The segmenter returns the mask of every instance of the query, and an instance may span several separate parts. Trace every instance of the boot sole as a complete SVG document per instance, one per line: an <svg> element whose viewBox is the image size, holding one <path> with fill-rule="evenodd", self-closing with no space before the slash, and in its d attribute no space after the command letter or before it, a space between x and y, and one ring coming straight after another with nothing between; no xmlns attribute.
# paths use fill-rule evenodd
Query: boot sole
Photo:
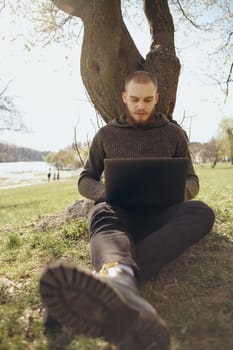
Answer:
<svg viewBox="0 0 233 350"><path fill-rule="evenodd" d="M43 304L48 308L49 313L62 324L72 330L73 333L93 338L103 338L108 341L117 344L120 350L165 350L169 349L168 342L161 333L161 327L164 334L163 326L153 318L144 317L140 314L139 310L135 309L124 300L111 285L84 269L64 262L55 262L46 269L41 276L40 281L40 292ZM158 346L156 339L156 334L158 330L165 342L162 346Z"/></svg>

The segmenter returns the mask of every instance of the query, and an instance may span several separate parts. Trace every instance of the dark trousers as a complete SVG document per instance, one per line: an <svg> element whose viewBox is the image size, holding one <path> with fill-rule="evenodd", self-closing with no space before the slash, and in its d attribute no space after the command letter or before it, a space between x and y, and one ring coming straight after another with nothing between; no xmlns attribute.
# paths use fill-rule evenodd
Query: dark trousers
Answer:
<svg viewBox="0 0 233 350"><path fill-rule="evenodd" d="M197 242L210 231L213 225L215 216L211 208L201 201L192 200L176 204L168 208L161 210L153 208L143 208L125 209L114 206L104 202L98 204L93 207L89 214L90 249L91 259L93 265L96 271L99 271L104 263L114 261L131 266L142 281L148 280L157 274L163 265L169 262L178 256L187 248Z"/></svg>

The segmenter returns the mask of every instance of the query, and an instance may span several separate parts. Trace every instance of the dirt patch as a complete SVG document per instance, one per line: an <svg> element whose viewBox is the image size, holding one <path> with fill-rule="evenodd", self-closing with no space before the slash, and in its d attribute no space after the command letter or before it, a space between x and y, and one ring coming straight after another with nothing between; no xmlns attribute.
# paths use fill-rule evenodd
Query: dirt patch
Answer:
<svg viewBox="0 0 233 350"><path fill-rule="evenodd" d="M37 220L32 221L26 226L29 227L33 227L42 231L46 231L50 229L58 229L60 226L70 222L75 219L83 218L87 218L87 216L91 208L93 207L94 203L93 201L85 199L82 199L77 201L72 205L66 209L67 210L61 212L54 215L46 215L37 219Z"/></svg>

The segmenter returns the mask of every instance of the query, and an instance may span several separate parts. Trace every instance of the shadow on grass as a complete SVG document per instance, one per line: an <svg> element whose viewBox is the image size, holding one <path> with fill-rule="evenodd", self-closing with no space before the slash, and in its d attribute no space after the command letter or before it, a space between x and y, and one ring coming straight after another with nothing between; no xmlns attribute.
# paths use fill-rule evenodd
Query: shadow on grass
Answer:
<svg viewBox="0 0 233 350"><path fill-rule="evenodd" d="M226 237L213 232L205 238L163 269L157 278L145 285L142 290L142 293L149 302L156 308L158 312L167 322L171 331L172 337L172 350L218 350L222 349L227 350L232 350L233 308L233 300L232 296L233 286L233 274L232 270L233 262L233 241ZM48 339L48 350L73 349L79 350L88 349L112 349L110 344L107 348L88 340L84 338L75 342L73 337L66 335L62 335L55 339Z"/></svg>
<svg viewBox="0 0 233 350"><path fill-rule="evenodd" d="M233 241L226 237L216 233L212 233L187 251L180 257L164 268L156 279L146 285L143 290L146 297L155 307L159 313L167 322L170 328L173 338L173 343L172 350L217 350L221 349L228 350L232 350L233 346L232 332L233 326L233 300L232 296L233 292Z"/></svg>

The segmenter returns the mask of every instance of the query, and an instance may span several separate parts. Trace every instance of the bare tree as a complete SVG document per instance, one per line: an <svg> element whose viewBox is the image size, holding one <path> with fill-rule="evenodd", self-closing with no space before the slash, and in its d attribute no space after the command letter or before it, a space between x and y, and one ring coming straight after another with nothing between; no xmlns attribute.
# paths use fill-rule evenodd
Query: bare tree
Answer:
<svg viewBox="0 0 233 350"><path fill-rule="evenodd" d="M12 98L6 94L9 83L8 82L0 91L0 131L26 131L27 129L23 121L22 117L17 108Z"/></svg>
<svg viewBox="0 0 233 350"><path fill-rule="evenodd" d="M207 32L211 33L212 41L218 43L217 45L213 45L213 49L209 53L209 65L212 60L216 68L213 73L205 74L220 86L221 90L225 93L227 99L229 94L229 90L233 80L233 58L232 54L233 50L233 28L232 24L233 14L232 1L226 0L170 0L170 2L174 7L180 19L184 19L182 26L185 22L190 24L190 29L195 29L203 32ZM179 25L179 21L177 21L176 25Z"/></svg>
<svg viewBox="0 0 233 350"><path fill-rule="evenodd" d="M222 144L220 140L213 138L209 141L209 142L204 145L204 155L207 159L211 161L212 163L211 167L214 168L219 160L222 152Z"/></svg>
<svg viewBox="0 0 233 350"><path fill-rule="evenodd" d="M231 117L227 118L223 118L220 123L219 125L220 131L224 139L224 136L227 141L229 153L229 156L231 160L231 164L233 164L233 118L229 118Z"/></svg>
<svg viewBox="0 0 233 350"><path fill-rule="evenodd" d="M75 126L73 132L74 130L74 136L72 146L73 149L75 150L80 162L81 166L83 166L88 153L89 146L89 142L87 138L87 151L85 148L81 147L80 143L78 142L77 135L77 130L78 126L79 125Z"/></svg>

